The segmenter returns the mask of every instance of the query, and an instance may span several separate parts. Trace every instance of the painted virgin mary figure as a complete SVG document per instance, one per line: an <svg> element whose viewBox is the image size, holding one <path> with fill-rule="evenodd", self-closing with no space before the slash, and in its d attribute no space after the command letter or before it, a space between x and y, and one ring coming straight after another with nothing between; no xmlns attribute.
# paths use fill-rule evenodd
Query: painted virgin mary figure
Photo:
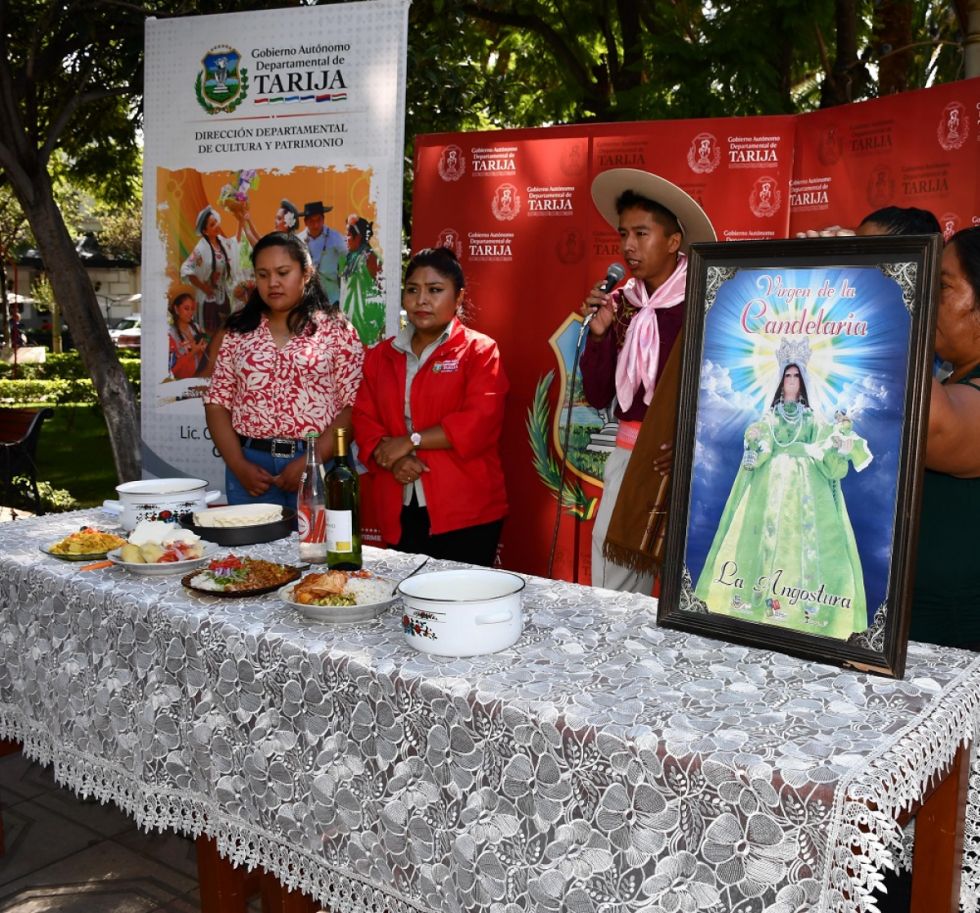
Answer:
<svg viewBox="0 0 980 913"><path fill-rule="evenodd" d="M342 290L342 309L357 331L363 344L370 348L384 337L385 323L385 299L379 283L381 260L370 244L373 234L373 223L353 213L347 220L347 254L342 266L341 278Z"/></svg>
<svg viewBox="0 0 980 913"><path fill-rule="evenodd" d="M842 640L868 627L862 568L840 483L851 466L861 472L872 460L865 440L853 432L853 424L846 414L838 410L832 423L825 421L809 406L806 366L810 356L809 341L793 342L783 339L777 354L780 366L780 382L768 409L745 430L742 461L694 592L712 612Z"/></svg>

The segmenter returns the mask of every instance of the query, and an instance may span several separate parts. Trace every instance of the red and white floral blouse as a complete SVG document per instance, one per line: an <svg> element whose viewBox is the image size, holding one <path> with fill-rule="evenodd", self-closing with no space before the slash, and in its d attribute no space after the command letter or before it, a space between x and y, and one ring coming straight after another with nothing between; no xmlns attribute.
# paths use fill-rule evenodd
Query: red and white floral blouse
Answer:
<svg viewBox="0 0 980 913"><path fill-rule="evenodd" d="M345 407L352 405L361 380L364 349L353 326L342 314L317 314L306 333L295 336L281 349L276 346L264 315L257 329L244 334L228 332L221 344L205 403L221 405L230 412L233 429L240 434L255 438L300 438L309 431L323 431Z"/></svg>

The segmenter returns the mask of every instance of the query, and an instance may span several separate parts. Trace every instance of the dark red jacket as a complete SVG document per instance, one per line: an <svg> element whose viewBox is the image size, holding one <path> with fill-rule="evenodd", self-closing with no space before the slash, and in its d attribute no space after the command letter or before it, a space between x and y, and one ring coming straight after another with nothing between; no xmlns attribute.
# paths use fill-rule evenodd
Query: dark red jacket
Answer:
<svg viewBox="0 0 980 913"><path fill-rule="evenodd" d="M446 450L418 450L418 456L431 470L421 476L430 520L430 532L436 535L501 519L508 509L498 447L503 423L505 395L509 387L495 341L457 322L448 339L436 348L414 378L411 391L411 413L415 430L441 425L453 448ZM399 542L403 488L389 471L378 467L372 456L382 437L396 437L408 434L404 414L406 356L394 348L390 339L367 352L362 381L354 404L353 425L360 458L372 475L370 488L383 539L391 544Z"/></svg>

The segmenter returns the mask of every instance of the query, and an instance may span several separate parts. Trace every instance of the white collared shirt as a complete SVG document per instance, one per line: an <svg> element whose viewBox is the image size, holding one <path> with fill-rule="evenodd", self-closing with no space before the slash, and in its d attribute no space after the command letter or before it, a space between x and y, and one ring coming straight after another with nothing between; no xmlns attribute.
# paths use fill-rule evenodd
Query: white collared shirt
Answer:
<svg viewBox="0 0 980 913"><path fill-rule="evenodd" d="M407 428L410 434L415 430L412 423L410 396L412 384L416 375L439 346L447 340L455 327L456 320L453 318L439 337L423 349L422 354L416 357L411 344L416 329L410 323L401 329L392 341L393 348L406 355L406 377L404 395L404 414ZM425 507L426 503L421 478L404 486L403 505L411 504L413 490L419 506Z"/></svg>

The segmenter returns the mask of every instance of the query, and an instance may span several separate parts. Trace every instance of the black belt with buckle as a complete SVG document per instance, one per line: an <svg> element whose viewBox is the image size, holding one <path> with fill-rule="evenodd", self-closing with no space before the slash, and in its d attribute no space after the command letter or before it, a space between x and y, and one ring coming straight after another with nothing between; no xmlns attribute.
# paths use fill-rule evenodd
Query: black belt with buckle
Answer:
<svg viewBox="0 0 980 913"><path fill-rule="evenodd" d="M304 451L305 447L305 441L291 438L281 438L259 439L249 437L239 434L238 436L242 447L268 453L276 457L291 458Z"/></svg>

